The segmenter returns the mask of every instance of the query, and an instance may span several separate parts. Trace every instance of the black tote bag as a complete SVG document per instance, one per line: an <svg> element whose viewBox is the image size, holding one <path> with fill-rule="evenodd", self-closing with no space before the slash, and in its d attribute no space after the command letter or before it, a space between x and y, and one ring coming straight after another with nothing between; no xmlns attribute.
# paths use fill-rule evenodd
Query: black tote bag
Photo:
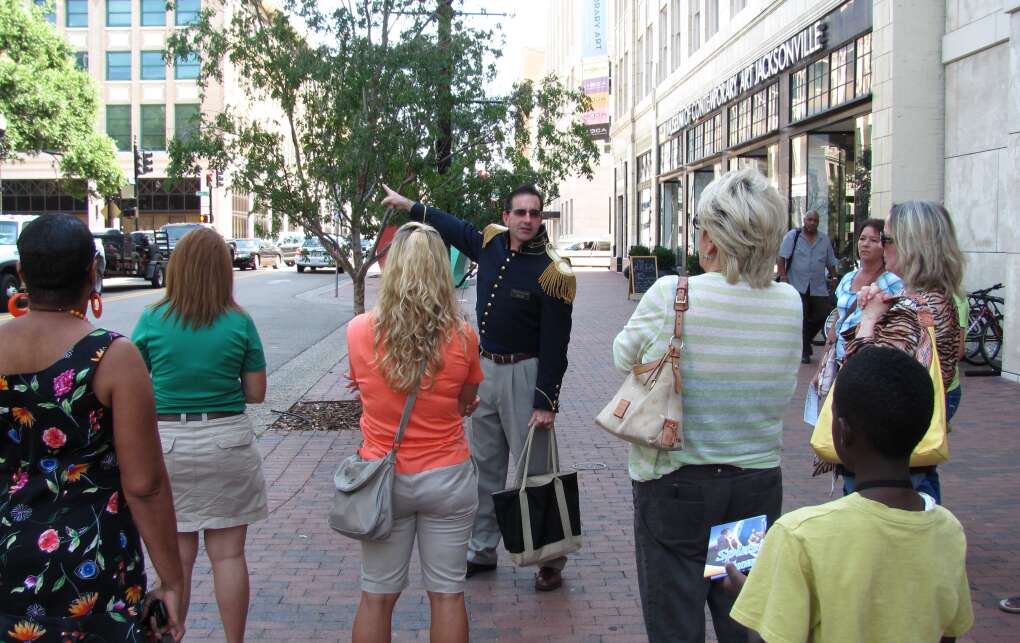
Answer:
<svg viewBox="0 0 1020 643"><path fill-rule="evenodd" d="M549 473L531 476L527 475L536 428L531 426L521 461L517 463L516 487L492 494L497 519L503 540L514 564L520 566L537 565L578 550L582 545L577 472L560 473L555 432L550 428L549 453Z"/></svg>

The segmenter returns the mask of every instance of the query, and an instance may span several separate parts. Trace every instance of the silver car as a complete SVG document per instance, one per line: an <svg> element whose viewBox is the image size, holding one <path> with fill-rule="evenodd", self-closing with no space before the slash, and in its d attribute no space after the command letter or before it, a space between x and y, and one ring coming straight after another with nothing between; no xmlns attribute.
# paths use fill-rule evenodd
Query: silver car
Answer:
<svg viewBox="0 0 1020 643"><path fill-rule="evenodd" d="M342 267L337 267L333 258L323 246L318 238L312 237L303 242L301 248L296 257L296 264L298 273L303 272L306 268L313 272L318 268L336 268L339 273L343 271Z"/></svg>

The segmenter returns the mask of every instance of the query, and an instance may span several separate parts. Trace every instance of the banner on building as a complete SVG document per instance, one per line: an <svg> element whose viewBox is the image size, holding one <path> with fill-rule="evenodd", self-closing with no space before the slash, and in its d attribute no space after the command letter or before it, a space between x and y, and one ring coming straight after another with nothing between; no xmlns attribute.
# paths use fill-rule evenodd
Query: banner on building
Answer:
<svg viewBox="0 0 1020 643"><path fill-rule="evenodd" d="M608 55L605 25L606 18L605 13L605 5L608 0L585 0L582 15L581 31L583 39L583 47L582 58L588 58Z"/></svg>
<svg viewBox="0 0 1020 643"><path fill-rule="evenodd" d="M585 61L582 65L582 89L592 102L591 109L582 115L582 120L587 127L593 139L598 140L609 140L609 125L610 121L609 108L609 62L607 58Z"/></svg>

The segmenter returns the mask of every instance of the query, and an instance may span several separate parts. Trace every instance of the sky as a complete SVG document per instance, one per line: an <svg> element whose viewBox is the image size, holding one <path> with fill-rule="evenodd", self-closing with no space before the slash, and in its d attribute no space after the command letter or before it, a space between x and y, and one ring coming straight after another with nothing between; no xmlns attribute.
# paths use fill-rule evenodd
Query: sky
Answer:
<svg viewBox="0 0 1020 643"><path fill-rule="evenodd" d="M497 63L498 76L492 87L493 94L505 94L519 77L520 73L522 51L526 48L544 49L545 45L546 29L546 12L548 0L465 0L460 8L465 11L485 11L493 13L509 13L507 17L491 18L471 16L465 19L474 21L479 28L484 28L488 24L499 24L506 38L502 56Z"/></svg>
<svg viewBox="0 0 1020 643"><path fill-rule="evenodd" d="M480 29L499 27L505 37L503 53L497 63L498 76L491 88L491 92L496 95L506 94L520 75L522 51L526 48L541 49L545 48L546 28L546 11L549 0L455 0L454 5L457 10L468 12L486 12L494 14L504 13L508 16L465 16L464 19ZM320 9L329 12L343 0L318 0ZM421 0L421 5L435 8L436 0Z"/></svg>

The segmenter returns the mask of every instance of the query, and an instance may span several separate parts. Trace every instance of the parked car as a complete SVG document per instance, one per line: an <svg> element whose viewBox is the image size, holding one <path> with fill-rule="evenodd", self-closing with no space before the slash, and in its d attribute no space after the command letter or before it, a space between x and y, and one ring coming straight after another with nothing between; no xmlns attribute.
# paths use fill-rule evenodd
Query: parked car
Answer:
<svg viewBox="0 0 1020 643"><path fill-rule="evenodd" d="M106 277L129 277L145 279L155 288L162 288L165 284L166 265L170 254L168 236L165 232L139 231L125 233L115 228L92 233L96 240L101 260L98 265L99 283L96 288L101 291L102 280Z"/></svg>
<svg viewBox="0 0 1020 643"><path fill-rule="evenodd" d="M561 257L565 258L575 267L584 266L609 268L611 260L611 242L609 238L601 237L571 237L560 239L557 244L557 252Z"/></svg>
<svg viewBox="0 0 1020 643"><path fill-rule="evenodd" d="M283 257L279 248L271 241L247 238L233 240L233 244L236 249L233 259L234 266L242 269L258 269L259 267L270 266L277 270L283 263Z"/></svg>
<svg viewBox="0 0 1020 643"><path fill-rule="evenodd" d="M295 262L305 237L304 235L291 233L281 236L278 240L276 245L280 250L284 261L287 266L293 266Z"/></svg>
<svg viewBox="0 0 1020 643"><path fill-rule="evenodd" d="M167 234L170 250L172 251L176 244L187 232L202 227L212 228L210 224L192 223L177 223L173 224L166 224L159 229Z"/></svg>
<svg viewBox="0 0 1020 643"><path fill-rule="evenodd" d="M18 291L21 285L16 268L18 255L16 243L22 228L37 217L34 215L5 215L0 218L0 293L3 297L2 306L6 310L7 299Z"/></svg>
<svg viewBox="0 0 1020 643"><path fill-rule="evenodd" d="M318 268L334 268L339 272L343 271L342 267L337 267L333 258L323 246L320 240L314 236L304 241L298 254L296 259L297 271L303 273L306 268L313 272Z"/></svg>

